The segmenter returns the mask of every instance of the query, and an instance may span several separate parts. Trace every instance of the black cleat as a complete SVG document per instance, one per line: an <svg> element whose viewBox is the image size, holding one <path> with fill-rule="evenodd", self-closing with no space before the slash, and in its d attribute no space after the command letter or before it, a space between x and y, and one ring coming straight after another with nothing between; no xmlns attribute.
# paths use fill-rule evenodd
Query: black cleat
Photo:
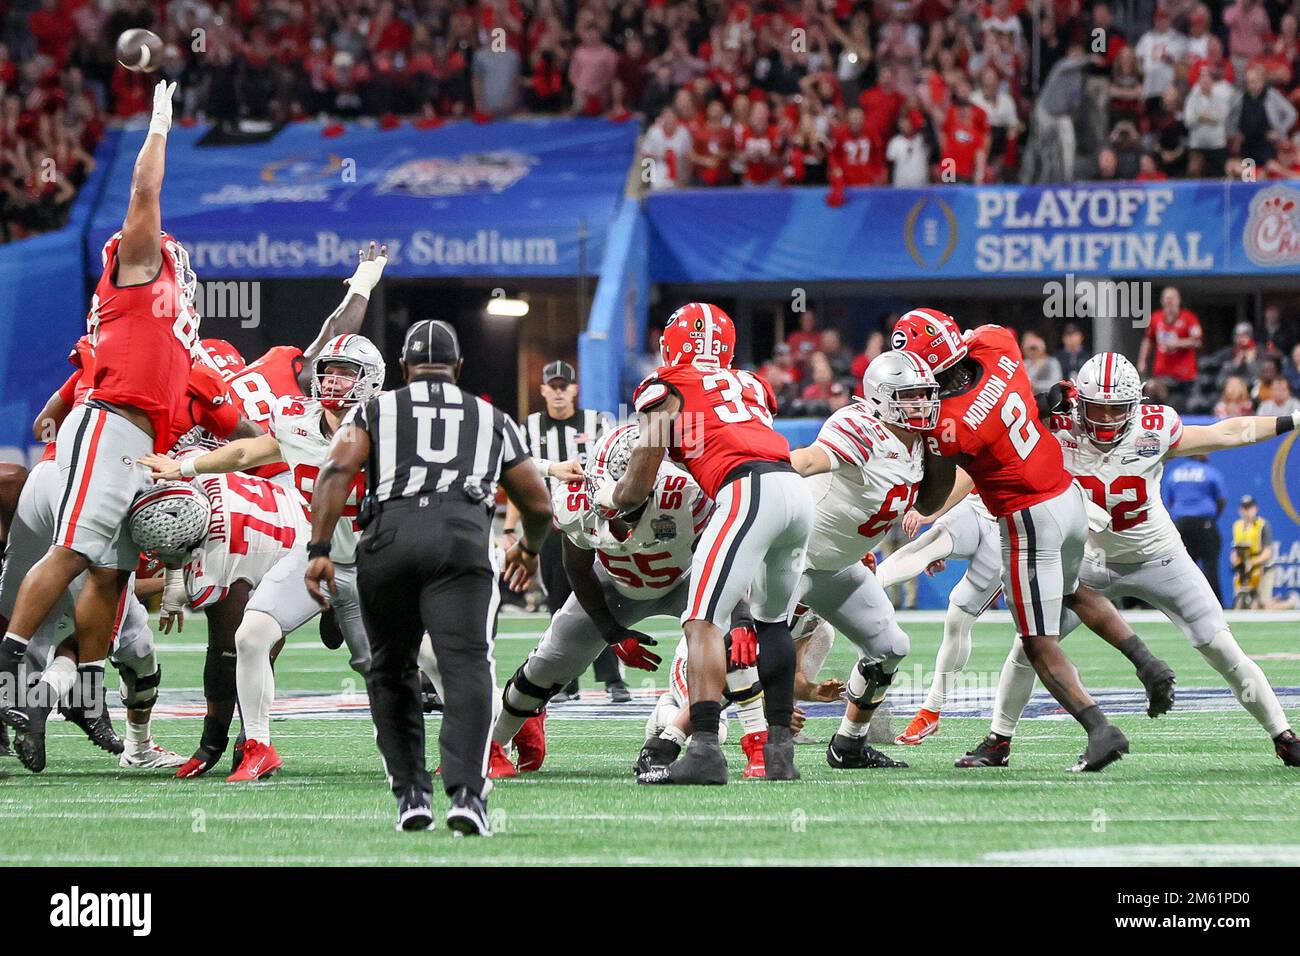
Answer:
<svg viewBox="0 0 1300 956"><path fill-rule="evenodd" d="M458 836L492 836L488 819L486 803L482 797L463 786L456 789L451 796L451 804L446 817L447 826Z"/></svg>
<svg viewBox="0 0 1300 956"><path fill-rule="evenodd" d="M989 733L976 748L956 760L954 766L959 768L1004 767L1009 765L1011 738Z"/></svg>
<svg viewBox="0 0 1300 956"><path fill-rule="evenodd" d="M1137 670L1137 675L1146 691L1148 701L1147 716L1154 719L1168 712L1174 706L1176 678L1172 668L1162 660L1153 657Z"/></svg>
<svg viewBox="0 0 1300 956"><path fill-rule="evenodd" d="M652 768L665 768L674 762L680 754L682 748L674 741L660 737L647 739L634 765L634 773L638 775L649 772Z"/></svg>
<svg viewBox="0 0 1300 956"><path fill-rule="evenodd" d="M58 712L67 720L81 729L95 746L113 755L121 755L126 747L116 732L106 708L101 708L97 716L93 717L83 708L77 707L62 708Z"/></svg>
<svg viewBox="0 0 1300 956"><path fill-rule="evenodd" d="M765 770L763 779L781 781L796 780L801 778L794 761L794 741L789 727L769 726L767 739L763 750Z"/></svg>
<svg viewBox="0 0 1300 956"><path fill-rule="evenodd" d="M49 713L47 708L35 706L24 708L10 708L1 716L15 729L14 748L18 759L26 769L33 773L41 773L46 766L45 733L46 719Z"/></svg>
<svg viewBox="0 0 1300 956"><path fill-rule="evenodd" d="M648 772L638 775L638 783L657 785L725 785L728 778L727 765L716 733L696 733L692 737L684 754L667 768L653 767Z"/></svg>
<svg viewBox="0 0 1300 956"><path fill-rule="evenodd" d="M333 609L326 609L321 615L319 623L319 634L322 645L331 650L336 650L344 644L344 636L339 626Z"/></svg>
<svg viewBox="0 0 1300 956"><path fill-rule="evenodd" d="M828 745L826 756L828 765L835 769L866 769L907 768L908 764L891 758L867 744L865 738L855 738L836 733Z"/></svg>
<svg viewBox="0 0 1300 956"><path fill-rule="evenodd" d="M1107 724L1090 734L1087 748L1077 764L1069 769L1073 772L1099 772L1129 752L1129 744L1124 734L1115 725Z"/></svg>
<svg viewBox="0 0 1300 956"><path fill-rule="evenodd" d="M424 673L420 672L422 708L425 714L444 711L444 704L438 693L431 679Z"/></svg>
<svg viewBox="0 0 1300 956"><path fill-rule="evenodd" d="M233 754L231 774L236 772L243 761L246 736L242 726L240 732L236 740L233 750Z"/></svg>
<svg viewBox="0 0 1300 956"><path fill-rule="evenodd" d="M632 702L632 696L627 685L624 681L620 680L611 682L606 685L606 689L611 699L611 703L621 704Z"/></svg>
<svg viewBox="0 0 1300 956"><path fill-rule="evenodd" d="M1276 755L1287 767L1300 767L1300 740L1292 730L1288 728L1273 739Z"/></svg>
<svg viewBox="0 0 1300 956"><path fill-rule="evenodd" d="M410 786L398 798L398 816L396 826L397 831L421 831L433 827L433 818L430 795L417 786Z"/></svg>

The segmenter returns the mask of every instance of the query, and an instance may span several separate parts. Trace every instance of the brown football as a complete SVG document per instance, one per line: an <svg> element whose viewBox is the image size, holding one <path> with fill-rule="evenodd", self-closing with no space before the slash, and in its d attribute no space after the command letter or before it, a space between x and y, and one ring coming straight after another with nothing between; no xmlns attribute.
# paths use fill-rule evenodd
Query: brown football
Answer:
<svg viewBox="0 0 1300 956"><path fill-rule="evenodd" d="M162 62L163 43L160 37L151 31L140 28L133 28L123 32L119 37L116 46L116 58L121 65L134 72L154 72Z"/></svg>

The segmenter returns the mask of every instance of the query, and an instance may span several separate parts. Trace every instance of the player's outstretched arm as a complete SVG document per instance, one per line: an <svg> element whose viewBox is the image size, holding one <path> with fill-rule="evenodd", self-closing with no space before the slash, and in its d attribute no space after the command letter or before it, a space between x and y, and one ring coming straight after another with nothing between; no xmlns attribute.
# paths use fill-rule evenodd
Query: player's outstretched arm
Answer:
<svg viewBox="0 0 1300 956"><path fill-rule="evenodd" d="M833 463L829 455L821 448L815 444L802 448L791 450L791 464L801 476L806 477L827 473L833 470Z"/></svg>
<svg viewBox="0 0 1300 956"><path fill-rule="evenodd" d="M339 335L359 332L364 320L371 292L380 280L387 261L387 247L371 241L366 249L358 250L358 265L351 278L344 280L349 288L348 292L335 310L325 319L316 338L304 351L304 368L299 374L299 386L306 395L311 379L311 370L314 361L329 340Z"/></svg>
<svg viewBox="0 0 1300 956"><path fill-rule="evenodd" d="M133 172L129 204L122 228L122 238L118 248L119 283L123 286L151 281L161 264L160 237L162 229L160 199L165 169L166 143L172 120L172 98L177 84L160 80L155 88L152 114L148 134L137 158Z"/></svg>
<svg viewBox="0 0 1300 956"><path fill-rule="evenodd" d="M138 461L151 469L152 476L157 480L175 480L192 477L198 474L227 473L281 461L282 457L278 441L271 435L263 433L255 437L233 441L205 455L180 461L164 455L152 454L143 457Z"/></svg>
<svg viewBox="0 0 1300 956"><path fill-rule="evenodd" d="M937 510L945 505L954 489L958 467L955 459L943 457L926 449L925 453L924 476L919 486L915 508L925 515Z"/></svg>
<svg viewBox="0 0 1300 956"><path fill-rule="evenodd" d="M658 404L641 414L639 438L631 453L627 470L616 484L601 489L594 503L603 507L611 506L622 511L632 510L646 500L652 492L660 465L671 443L674 423L681 406L680 399L674 394L670 394ZM606 494L609 500L598 500Z"/></svg>
<svg viewBox="0 0 1300 956"><path fill-rule="evenodd" d="M566 536L562 542L563 565L574 595L601 635L620 628L607 604L602 588L594 570L595 560L595 551L578 547Z"/></svg>
<svg viewBox="0 0 1300 956"><path fill-rule="evenodd" d="M1170 457L1180 457L1206 453L1263 442L1286 432L1300 428L1300 412L1294 412L1290 415L1277 417L1261 416L1241 416L1224 419L1211 425L1184 425L1182 439L1170 452Z"/></svg>

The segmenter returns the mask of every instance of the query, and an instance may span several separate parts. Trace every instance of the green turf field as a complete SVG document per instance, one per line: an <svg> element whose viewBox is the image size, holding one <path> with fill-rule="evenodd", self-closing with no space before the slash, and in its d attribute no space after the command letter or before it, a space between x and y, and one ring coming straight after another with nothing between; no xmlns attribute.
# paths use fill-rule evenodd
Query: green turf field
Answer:
<svg viewBox="0 0 1300 956"><path fill-rule="evenodd" d="M726 745L734 781L723 789L638 787L629 770L642 741L649 689L624 710L591 702L554 707L548 725L551 751L542 772L500 783L488 799L497 834L488 841L453 839L444 828L414 835L393 832L394 805L381 774L368 718L278 718L271 729L286 766L273 780L253 785L226 785L223 773L182 783L160 771L128 772L88 744L72 726L52 721L48 769L34 778L9 757L0 761L0 863L47 864L668 864L1300 864L1300 770L1284 769L1259 727L1234 702L1206 692L1223 686L1171 625L1146 623L1136 629L1178 672L1185 705L1157 722L1130 711L1114 718L1131 738L1132 754L1100 775L1067 774L1083 742L1073 721L1043 717L1023 721L1010 769L956 770L951 761L985 733L986 717L944 718L941 733L918 748L890 747L890 753L912 762L907 770L836 772L826 766L823 747L799 748L800 783L744 782L737 722ZM357 693L343 653L326 651L306 628L292 637L276 668L281 699L302 692ZM1291 714L1300 693L1300 623L1244 622L1234 627L1247 652L1259 659ZM201 618L191 620L181 638L161 636L164 672L163 710L200 697L203 631ZM1081 633L1066 643L1090 688L1127 691L1137 687L1126 661L1095 638ZM911 717L916 666L928 680L940 625L912 622L913 653L896 685L895 729ZM981 623L968 671L991 694L1009 640L1005 624ZM497 677L503 682L531 648L543 622L538 619L502 618ZM161 744L188 754L198 740L199 719L158 719L154 725ZM845 674L853 656L846 642L838 641L823 676ZM810 718L809 731L825 741L838 718ZM650 630L662 636L665 659L676 641L670 620ZM1131 693L1113 697L1112 713L1137 703ZM565 720L566 710L600 716ZM655 679L665 682L667 659Z"/></svg>

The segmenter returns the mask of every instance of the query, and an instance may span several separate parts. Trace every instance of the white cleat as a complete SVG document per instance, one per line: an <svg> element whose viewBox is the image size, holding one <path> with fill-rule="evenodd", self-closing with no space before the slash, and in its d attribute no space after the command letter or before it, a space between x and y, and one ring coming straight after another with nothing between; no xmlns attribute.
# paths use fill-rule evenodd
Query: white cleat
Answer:
<svg viewBox="0 0 1300 956"><path fill-rule="evenodd" d="M163 748L151 742L147 747L133 753L130 747L119 756L119 766L126 769L149 769L172 768L180 767L186 763L186 757Z"/></svg>

